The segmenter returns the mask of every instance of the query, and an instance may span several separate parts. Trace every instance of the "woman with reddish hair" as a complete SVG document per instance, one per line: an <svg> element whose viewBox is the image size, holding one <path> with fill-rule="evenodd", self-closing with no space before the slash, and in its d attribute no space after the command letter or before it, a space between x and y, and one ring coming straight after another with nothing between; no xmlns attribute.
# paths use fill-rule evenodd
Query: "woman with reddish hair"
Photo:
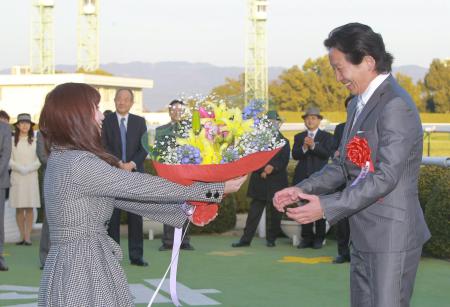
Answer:
<svg viewBox="0 0 450 307"><path fill-rule="evenodd" d="M100 95L92 86L78 83L60 84L47 95L41 115L39 125L50 152L44 182L44 195L46 202L46 212L49 226L51 246L45 265L41 281L38 302L38 306L133 306L132 297L123 271L120 265L122 254L120 247L107 234L108 221L115 207L125 210L180 228L185 221L190 207L184 201L221 202L224 193L231 193L237 191L245 180L245 177L231 180L224 183L195 183L190 186L184 186L147 174L129 172L118 168L118 160L103 149L100 135L103 115L99 110ZM211 197L217 190L219 198Z"/></svg>

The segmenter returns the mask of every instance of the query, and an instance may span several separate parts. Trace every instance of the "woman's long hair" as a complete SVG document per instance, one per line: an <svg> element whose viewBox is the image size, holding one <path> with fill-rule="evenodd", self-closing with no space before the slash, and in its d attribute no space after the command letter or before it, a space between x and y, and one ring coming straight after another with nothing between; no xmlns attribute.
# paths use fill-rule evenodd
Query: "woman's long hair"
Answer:
<svg viewBox="0 0 450 307"><path fill-rule="evenodd" d="M18 141L19 143L20 133L20 129L18 128L18 124L19 124L18 122L15 126L14 124L15 131L14 136L14 144L17 148ZM27 139L28 143L31 144L33 143L34 135L33 126L30 122L30 128L28 132Z"/></svg>
<svg viewBox="0 0 450 307"><path fill-rule="evenodd" d="M107 153L102 145L101 136L98 125L95 120L95 115L100 99L100 95L97 90L87 84L79 83L67 83L56 86L53 90L47 94L43 108L40 116L39 125L42 135L45 139L47 150L52 146L60 146L70 149L87 151L96 155L111 165L118 166L118 159Z"/></svg>

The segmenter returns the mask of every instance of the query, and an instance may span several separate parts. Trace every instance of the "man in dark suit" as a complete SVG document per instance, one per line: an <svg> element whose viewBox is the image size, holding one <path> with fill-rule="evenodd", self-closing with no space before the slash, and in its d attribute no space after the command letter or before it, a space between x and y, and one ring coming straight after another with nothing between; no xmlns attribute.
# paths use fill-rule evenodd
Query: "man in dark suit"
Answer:
<svg viewBox="0 0 450 307"><path fill-rule="evenodd" d="M393 57L387 52L381 35L368 26L358 23L350 23L332 30L324 43L328 50L329 59L338 81L355 95L347 109L347 122L344 129L339 158L297 185L277 192L274 198L274 204L279 211L284 211L286 205L306 199L307 204L287 209L287 215L300 223L310 223L325 216L332 225L344 217L349 217L351 246L350 285L352 306L377 306L404 307L409 306L423 245L431 237L418 198L418 181L423 149L423 131L418 111L412 98L397 82L391 73ZM346 188L340 192L333 193L341 184L346 184ZM352 144L352 154L348 155L348 144ZM368 148L359 145L368 143Z"/></svg>
<svg viewBox="0 0 450 307"><path fill-rule="evenodd" d="M45 263L50 247L50 240L49 229L46 215L45 210L45 203L42 203L44 211L43 216L43 221L42 225L40 243L39 247L40 269L43 270ZM45 173L47 164L48 156L47 152L45 148L45 141L40 131L38 131L36 138L37 139L36 144L36 153L41 164L41 170L44 175ZM43 187L41 187L41 193L43 193Z"/></svg>
<svg viewBox="0 0 450 307"><path fill-rule="evenodd" d="M117 90L114 101L115 101L116 112L110 114L104 119L102 129L102 138L107 151L120 159L120 167L125 170L132 171L144 172L144 167L143 163L147 155L147 153L141 144L141 136L147 131L145 118L129 113L134 101L134 96L132 91L126 88ZM130 261L132 265L143 266L149 265L143 258L143 222L141 216L128 212L128 244ZM110 221L108 233L117 243L120 243L120 210L115 208Z"/></svg>
<svg viewBox="0 0 450 307"><path fill-rule="evenodd" d="M335 226L336 232L336 237L338 250L338 254L332 262L336 264L341 264L346 262L350 262L350 251L349 246L350 228L348 218L343 218L337 222ZM341 142L346 122L336 125L333 135L334 141L334 159L339 158L339 146ZM349 102L350 102L354 95L349 95L345 100L345 107L346 109ZM346 187L344 185L337 189L337 191L341 191Z"/></svg>
<svg viewBox="0 0 450 307"><path fill-rule="evenodd" d="M12 144L11 139L11 129L9 125L3 121L0 121L0 271L7 271L8 268L4 259L3 255L4 233L4 217L5 199L6 189L10 187L9 166L11 151Z"/></svg>
<svg viewBox="0 0 450 307"><path fill-rule="evenodd" d="M293 185L297 184L325 166L333 152L334 141L332 135L326 131L322 131L319 127L322 117L318 108L310 106L302 117L306 126L307 130L295 135L292 153L293 159L299 161L296 166L293 181ZM301 232L301 240L297 248L304 248L311 247L315 249L320 249L322 247L326 232L326 224L325 219L319 219L316 222L302 225ZM312 230L315 225L315 232Z"/></svg>
<svg viewBox="0 0 450 307"><path fill-rule="evenodd" d="M168 124L163 125L156 128L155 133L155 141L163 141L166 136L170 137L175 135L185 109L185 105L183 101L177 99L170 102L168 109L171 120ZM173 246L174 234L174 227L164 224L163 227L162 245L159 247L159 251L171 250ZM187 231L183 238L180 248L184 250L194 250L194 247L190 243L190 237ZM185 233L188 224L187 220L183 227L183 233Z"/></svg>
<svg viewBox="0 0 450 307"><path fill-rule="evenodd" d="M290 147L289 142L279 131L279 137L287 142L280 151L263 167L253 172L250 178L247 194L248 197L252 198L243 235L238 242L232 243L232 247L239 247L250 246L265 207L270 217L270 223L268 223L266 230L266 246L271 247L275 247L275 241L281 230L280 226L282 214L275 209L272 203L273 195L278 191L288 186L287 170L286 170L290 157ZM278 130L281 123L281 119L276 111L269 111L267 115L272 122L273 126Z"/></svg>

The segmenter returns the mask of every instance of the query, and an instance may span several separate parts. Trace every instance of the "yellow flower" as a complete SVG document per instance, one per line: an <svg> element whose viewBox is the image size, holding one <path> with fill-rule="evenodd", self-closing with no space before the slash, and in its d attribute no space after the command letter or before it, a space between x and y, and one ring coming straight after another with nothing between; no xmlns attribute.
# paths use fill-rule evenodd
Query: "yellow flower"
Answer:
<svg viewBox="0 0 450 307"><path fill-rule="evenodd" d="M222 158L220 147L218 148L206 138L203 128L197 136L193 131L189 132L189 138L177 138L177 143L181 145L189 145L198 148L202 157L202 164L219 164Z"/></svg>

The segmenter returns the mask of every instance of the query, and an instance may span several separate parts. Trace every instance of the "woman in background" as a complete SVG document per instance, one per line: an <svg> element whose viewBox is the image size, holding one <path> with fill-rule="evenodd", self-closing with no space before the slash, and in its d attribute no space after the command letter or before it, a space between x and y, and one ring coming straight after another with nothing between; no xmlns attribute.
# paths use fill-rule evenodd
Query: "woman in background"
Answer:
<svg viewBox="0 0 450 307"><path fill-rule="evenodd" d="M231 193L238 190L246 178L242 177L222 183L195 183L189 186L179 185L158 177L136 172L129 172L118 168L118 160L103 150L100 134L103 116L98 107L100 99L99 92L89 85L77 83L68 83L59 85L47 95L40 119L40 130L51 151L48 161L44 182L44 192L47 218L49 226L51 246L46 260L39 291L38 306L115 306L120 307L133 306L132 297L123 271L120 265L122 253L119 245L107 235L108 222L115 207L148 217L154 220L177 227L182 227L189 213L190 206L186 205L185 201L221 202L224 193ZM212 198L212 193L216 193L220 197Z"/></svg>
<svg viewBox="0 0 450 307"><path fill-rule="evenodd" d="M12 149L10 161L11 173L11 183L9 199L11 207L16 209L16 220L22 240L16 245L32 245L30 237L34 220L33 213L33 208L40 208L40 200L38 176L38 171L40 163L36 154L36 141L34 136L33 127L34 123L31 120L30 114L24 113L18 115L17 122L14 124L15 128L15 133L12 139Z"/></svg>

